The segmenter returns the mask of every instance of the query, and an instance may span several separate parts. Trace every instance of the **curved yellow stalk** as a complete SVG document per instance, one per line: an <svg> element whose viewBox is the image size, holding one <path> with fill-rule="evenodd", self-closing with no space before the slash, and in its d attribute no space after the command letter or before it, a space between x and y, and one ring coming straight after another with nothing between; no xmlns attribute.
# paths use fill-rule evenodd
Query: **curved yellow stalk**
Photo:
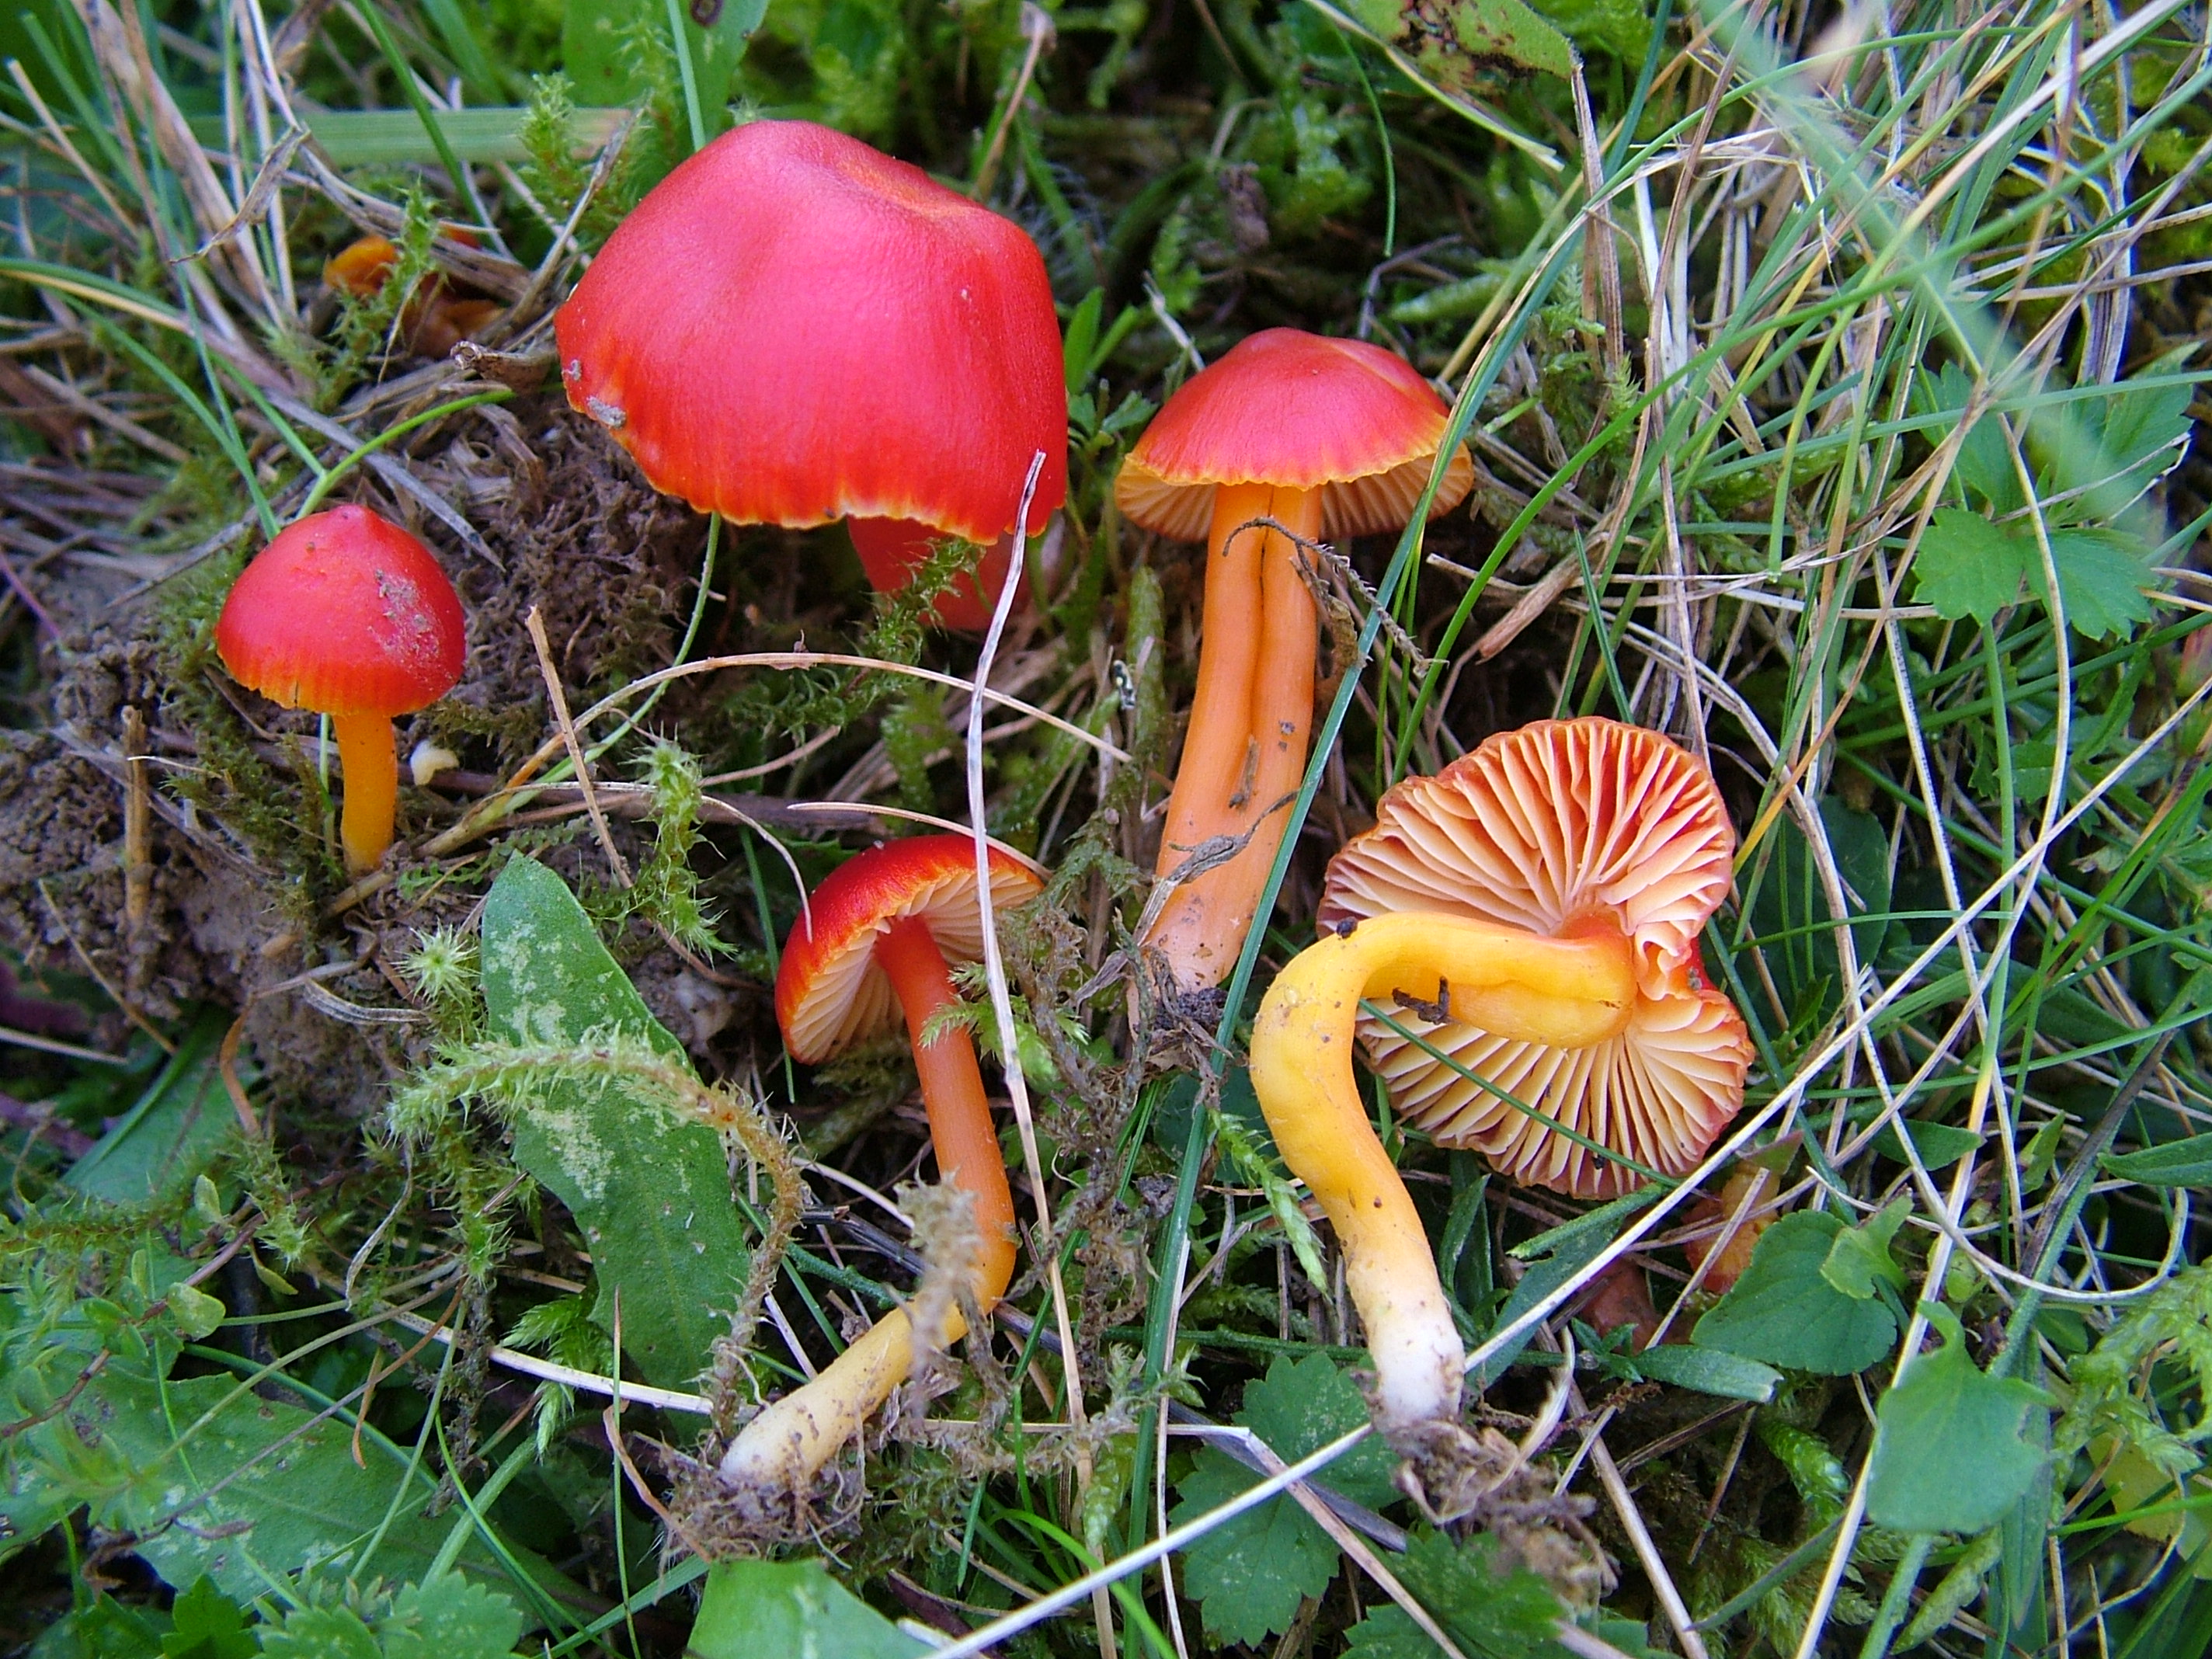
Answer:
<svg viewBox="0 0 2212 1659"><path fill-rule="evenodd" d="M1365 1325L1377 1376L1378 1425L1387 1436L1457 1417L1464 1357L1424 1229L1395 1169L1376 1139L1356 1085L1352 1064L1356 1019L1362 998L1449 999L1452 1018L1509 1039L1581 1048L1616 1035L1626 1026L1636 998L1635 963L1628 939L1608 930L1576 938L1552 939L1491 923L1433 913L1399 912L1371 917L1302 951L1274 981L1258 1010L1250 1047L1250 1079L1285 1163L1323 1206L1344 1254L1347 1284Z"/></svg>

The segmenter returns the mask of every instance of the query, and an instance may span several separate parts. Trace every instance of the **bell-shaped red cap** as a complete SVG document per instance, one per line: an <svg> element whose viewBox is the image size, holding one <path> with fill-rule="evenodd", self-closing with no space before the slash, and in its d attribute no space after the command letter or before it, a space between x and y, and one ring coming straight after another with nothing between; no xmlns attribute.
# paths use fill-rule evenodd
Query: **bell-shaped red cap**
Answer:
<svg viewBox="0 0 2212 1659"><path fill-rule="evenodd" d="M570 404L608 428L657 488L735 521L806 527L847 517L904 520L986 545L1012 528L1033 454L1047 455L1025 528L1033 533L1065 498L1066 399L1060 335L1044 264L1033 241L1012 223L854 138L809 123L762 120L738 127L699 151L652 191L611 237L555 319L559 362Z"/></svg>
<svg viewBox="0 0 2212 1659"><path fill-rule="evenodd" d="M1323 536L1338 538L1401 529L1412 516L1448 429L1449 410L1433 388L1404 361L1376 345L1277 327L1248 337L1182 387L1160 411L1119 470L1115 491L1121 511L1133 522L1177 541L1204 539L1217 485L1263 483L1323 492ZM1455 447L1430 510L1432 516L1455 506L1473 487L1473 465L1463 447Z"/></svg>
<svg viewBox="0 0 2212 1659"><path fill-rule="evenodd" d="M218 619L215 642L224 664L239 682L288 708L303 708L327 714L394 716L422 708L443 696L459 679L465 659L465 618L455 589L434 556L417 538L363 507L348 504L300 520L283 531L248 566L234 585Z"/></svg>

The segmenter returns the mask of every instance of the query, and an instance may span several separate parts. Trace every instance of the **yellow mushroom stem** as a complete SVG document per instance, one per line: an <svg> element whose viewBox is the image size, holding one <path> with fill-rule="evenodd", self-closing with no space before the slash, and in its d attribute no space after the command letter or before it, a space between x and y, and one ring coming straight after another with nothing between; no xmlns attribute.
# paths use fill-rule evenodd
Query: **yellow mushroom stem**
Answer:
<svg viewBox="0 0 2212 1659"><path fill-rule="evenodd" d="M1182 755L1166 811L1157 870L1166 877L1210 836L1250 837L1233 858L1180 884L1165 902L1145 943L1164 954L1175 982L1186 991L1218 985L1235 965L1289 818L1283 798L1298 788L1304 770L1313 702L1318 612L1297 566L1297 538L1316 542L1322 528L1322 491L1261 484L1224 484L1215 493L1208 544L1198 679ZM1291 535L1259 525L1255 520L1271 520Z"/></svg>
<svg viewBox="0 0 2212 1659"><path fill-rule="evenodd" d="M392 839L398 775L396 737L392 720L385 714L339 714L330 716L340 755L343 790L340 830L347 869L358 877L377 869Z"/></svg>
<svg viewBox="0 0 2212 1659"><path fill-rule="evenodd" d="M1387 1436L1457 1417L1464 1358L1426 1236L1398 1173L1376 1137L1355 1082L1352 1062L1356 1021L1362 999L1387 1000L1398 992L1425 1002L1448 999L1452 1019L1512 1040L1577 1049L1615 1036L1626 1025L1637 994L1631 944L1607 924L1572 938L1550 938L1468 918L1404 911L1373 916L1300 952L1273 981L1257 1013L1249 1052L1251 1079L1283 1158L1324 1208L1344 1255L1347 1285L1364 1323L1377 1376L1378 1425Z"/></svg>
<svg viewBox="0 0 2212 1659"><path fill-rule="evenodd" d="M875 960L890 977L908 1022L941 1180L970 1195L977 1237L969 1283L977 1305L987 1313L1004 1294L1016 1266L1016 1219L1007 1174L994 1130L973 1042L965 1027L955 1022L925 1041L927 1028L939 1013L958 1005L948 966L925 921L908 916L888 927L874 945ZM908 1310L892 1309L811 1381L771 1404L745 1425L724 1454L719 1470L726 1484L773 1503L800 1492L911 1372L915 1333ZM942 1348L966 1334L965 1320L954 1304L933 1346Z"/></svg>

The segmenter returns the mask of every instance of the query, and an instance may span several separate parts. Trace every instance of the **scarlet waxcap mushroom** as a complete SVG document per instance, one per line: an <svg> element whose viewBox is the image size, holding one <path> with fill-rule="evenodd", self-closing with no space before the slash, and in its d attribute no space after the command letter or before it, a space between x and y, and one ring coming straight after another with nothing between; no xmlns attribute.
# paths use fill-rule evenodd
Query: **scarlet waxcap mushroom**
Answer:
<svg viewBox="0 0 2212 1659"><path fill-rule="evenodd" d="M1376 1364L1376 1413L1386 1435L1416 1460L1455 1440L1463 1352L1419 1216L1370 1124L1348 1052L1357 1029L1401 1112L1449 1144L1475 1144L1510 1174L1588 1197L1628 1185L1618 1166L1456 1074L1362 1011L1363 1001L1398 1002L1404 1023L1529 1105L1601 1144L1664 1171L1686 1168L1738 1108L1750 1049L1734 1006L1700 981L1695 932L1727 890L1733 836L1709 774L1665 738L1608 720L1549 721L1490 740L1433 779L1407 780L1379 803L1377 825L1338 854L1323 892L1321 940L1291 960L1262 998L1250 1045L1250 1077L1286 1165L1307 1183L1334 1227Z"/></svg>
<svg viewBox="0 0 2212 1659"><path fill-rule="evenodd" d="M957 1023L928 1036L933 1019L957 1003L948 961L975 961L984 951L974 842L966 836L943 834L887 842L848 860L817 889L786 944L776 986L776 1015L792 1057L815 1064L904 1018L912 1041L941 1178L970 1194L980 1242L969 1287L985 1310L1003 1296L1015 1265L1014 1207L972 1040ZM725 1480L755 1504L770 1507L801 1489L906 1376L914 1351L910 1317L903 1308L889 1313L818 1376L757 1416L726 1449L720 1468ZM1032 868L994 847L988 854L994 909L1012 908L1037 896L1042 882ZM957 1311L936 1343L957 1339L965 1326Z"/></svg>
<svg viewBox="0 0 2212 1659"><path fill-rule="evenodd" d="M1164 904L1145 942L1164 956L1178 990L1216 985L1235 964L1284 831L1284 799L1297 787L1306 763L1317 632L1316 609L1297 566L1293 538L1314 541L1401 527L1412 516L1449 424L1447 405L1413 368L1376 346L1276 328L1248 337L1181 388L1155 418L1116 476L1115 501L1131 521L1176 539L1208 539L1198 685L1156 866L1165 878L1212 836L1250 837L1234 857L1182 884ZM1464 449L1454 449L1431 510L1444 511L1468 493L1473 468Z"/></svg>
<svg viewBox="0 0 2212 1659"><path fill-rule="evenodd" d="M1565 1049L1404 1009L1392 1015L1418 1042L1363 1016L1360 1039L1401 1113L1448 1146L1475 1147L1512 1179L1584 1198L1613 1196L1642 1182L1632 1169L1553 1130L1496 1091L1664 1175L1692 1168L1740 1108L1751 1048L1744 1024L1728 998L1703 981L1696 938L1729 889L1735 836L1709 772L1694 757L1656 732L1602 719L1544 721L1493 737L1432 778L1408 779L1383 796L1375 827L1347 844L1331 864L1318 911L1322 926L1338 927L1385 910L1438 912L1489 921L1551 937L1614 935L1632 951L1639 993L1621 1033L1589 1048Z"/></svg>
<svg viewBox="0 0 2212 1659"><path fill-rule="evenodd" d="M991 546L1012 532L1034 453L1047 455L1024 530L1034 533L1065 498L1066 395L1060 331L1042 258L1015 224L855 139L807 122L759 120L735 128L678 167L617 228L556 318L556 346L568 399L627 448L654 487L735 522L808 527L844 518L902 521L855 535L894 567L920 556L932 535ZM962 615L987 617L996 592L988 571Z"/></svg>
<svg viewBox="0 0 2212 1659"><path fill-rule="evenodd" d="M465 617L453 585L428 549L406 532L361 506L347 505L309 516L287 527L246 567L228 595L216 628L216 649L234 678L283 706L329 714L339 746L344 790L341 835L349 868L357 874L375 868L391 842L398 769L392 718L424 708L447 692L460 678L465 649Z"/></svg>

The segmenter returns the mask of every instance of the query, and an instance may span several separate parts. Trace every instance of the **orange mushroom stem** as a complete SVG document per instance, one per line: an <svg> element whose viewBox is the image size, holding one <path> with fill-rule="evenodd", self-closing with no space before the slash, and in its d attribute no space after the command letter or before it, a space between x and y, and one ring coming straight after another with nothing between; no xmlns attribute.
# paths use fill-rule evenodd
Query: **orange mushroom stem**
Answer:
<svg viewBox="0 0 2212 1659"><path fill-rule="evenodd" d="M1155 867L1162 878L1179 878L1145 939L1176 992L1200 991L1227 977L1250 929L1290 817L1286 805L1305 772L1319 619L1301 562L1320 540L1399 529L1413 514L1437 461L1449 420L1444 403L1413 368L1377 346L1274 328L1247 338L1176 392L1124 463L1115 480L1116 504L1133 523L1177 540L1208 541L1198 684ZM1462 448L1448 456L1431 512L1448 510L1472 487L1472 465ZM1218 836L1241 843L1226 860L1177 878L1201 847Z"/></svg>
<svg viewBox="0 0 2212 1659"><path fill-rule="evenodd" d="M979 1307L987 1310L997 1302L1011 1280L1016 1256L1012 1193L973 1042L965 1027L948 1021L933 1038L925 1035L933 1019L959 1005L949 967L926 921L907 917L892 924L875 945L874 958L890 976L908 1024L930 1127L933 1151L942 1179L971 1195L980 1244L974 1267L973 1287Z"/></svg>
<svg viewBox="0 0 2212 1659"><path fill-rule="evenodd" d="M1181 883L1147 939L1172 963L1196 964L1191 977L1209 984L1224 975L1250 927L1287 820L1286 798L1298 788L1307 757L1318 630L1317 608L1297 567L1297 538L1312 542L1320 536L1322 503L1318 490L1241 483L1217 489L1209 532L1200 663L1189 726L1162 835L1161 872L1167 875L1212 836L1249 838L1234 856Z"/></svg>

